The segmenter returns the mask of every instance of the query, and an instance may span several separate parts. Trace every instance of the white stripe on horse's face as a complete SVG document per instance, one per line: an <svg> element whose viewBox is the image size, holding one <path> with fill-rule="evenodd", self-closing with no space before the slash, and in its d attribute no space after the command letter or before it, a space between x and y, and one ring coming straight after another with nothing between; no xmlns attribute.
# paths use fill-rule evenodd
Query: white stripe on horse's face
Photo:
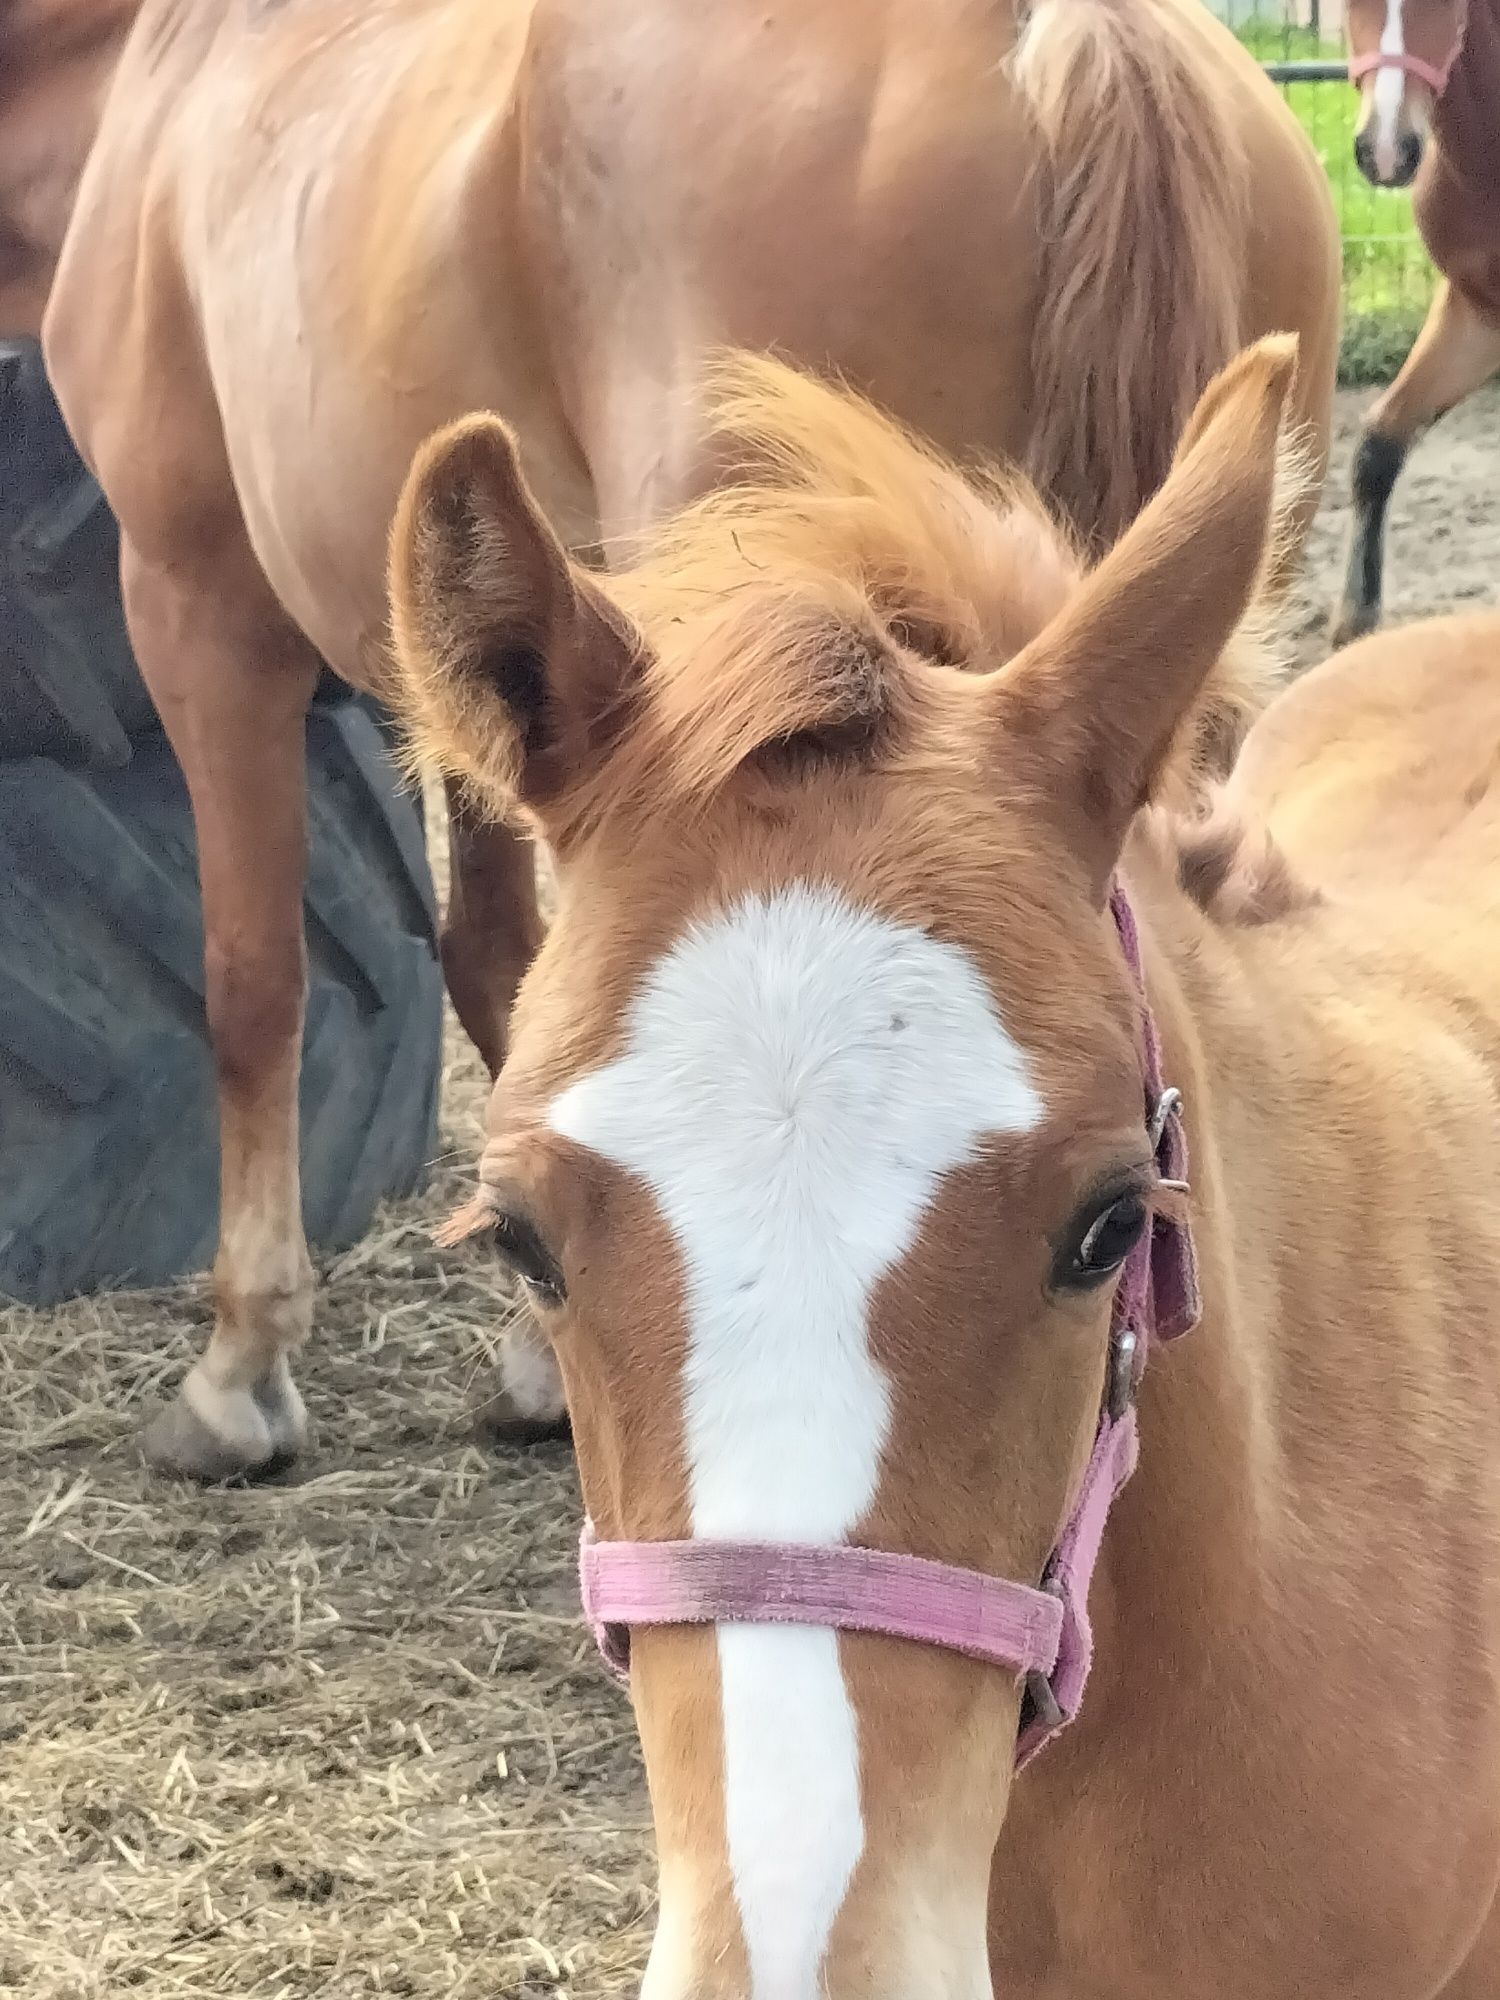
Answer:
<svg viewBox="0 0 1500 2000"><path fill-rule="evenodd" d="M941 1179L973 1155L983 1136L1031 1131L1044 1113L1023 1052L1003 1027L981 974L961 949L853 906L832 888L806 885L746 899L694 928L654 967L627 1014L623 1053L561 1094L548 1120L556 1131L641 1176L673 1233L685 1273L687 1338L683 1402L692 1532L704 1538L836 1543L847 1538L873 1503L889 1431L890 1387L870 1352L869 1309L875 1285L911 1248ZM858 1730L833 1631L730 1626L719 1629L728 1852L755 2000L815 2000L831 1929L864 1846ZM652 1993L676 1984L664 1963Z"/></svg>
<svg viewBox="0 0 1500 2000"><path fill-rule="evenodd" d="M1402 124L1402 109L1408 80L1404 71L1393 65L1379 68L1375 73L1373 83L1373 144L1376 169L1384 177L1393 176L1397 171ZM1386 0L1386 17L1379 47L1383 54L1399 55L1405 54L1403 11L1404 0Z"/></svg>

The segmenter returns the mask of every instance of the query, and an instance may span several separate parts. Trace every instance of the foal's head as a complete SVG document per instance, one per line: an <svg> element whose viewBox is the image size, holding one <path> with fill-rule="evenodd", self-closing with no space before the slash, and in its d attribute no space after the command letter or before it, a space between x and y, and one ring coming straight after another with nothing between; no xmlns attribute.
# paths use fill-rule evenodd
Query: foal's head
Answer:
<svg viewBox="0 0 1500 2000"><path fill-rule="evenodd" d="M743 364L718 414L751 477L694 509L607 583L572 566L539 516L500 421L474 418L434 440L413 471L394 533L393 584L405 707L418 741L499 810L524 814L556 850L559 914L518 1002L471 1220L490 1222L554 1343L567 1384L587 1502L601 1538L858 1542L1036 1583L1087 1457L1102 1400L1112 1284L1154 1201L1133 992L1104 909L1127 829L1204 718L1234 693L1223 659L1264 569L1291 342L1277 339L1248 353L1208 389L1162 493L1086 579L1028 495L998 481L970 484L862 405L770 364ZM636 1632L633 1683L661 1844L662 1912L647 1992L669 1995L986 1994L985 1883L1011 1780L1020 1696L1012 1675L887 1637L730 1624Z"/></svg>
<svg viewBox="0 0 1500 2000"><path fill-rule="evenodd" d="M1347 0L1346 27L1351 79L1361 91L1361 106L1354 139L1355 161L1364 177L1377 187L1404 187L1415 178L1433 111L1462 38L1466 0Z"/></svg>

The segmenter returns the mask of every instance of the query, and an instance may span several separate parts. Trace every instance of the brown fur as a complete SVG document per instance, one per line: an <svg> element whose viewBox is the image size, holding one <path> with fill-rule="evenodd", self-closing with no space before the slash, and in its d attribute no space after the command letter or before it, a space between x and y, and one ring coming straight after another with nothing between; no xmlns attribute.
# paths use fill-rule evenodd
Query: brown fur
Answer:
<svg viewBox="0 0 1500 2000"><path fill-rule="evenodd" d="M1114 1511L1093 1593L1096 1664L1080 1721L1012 1787L1018 1690L1000 1673L934 1649L845 1634L838 1661L859 1728L861 1849L817 1977L831 2000L1002 1992L1019 2000L1160 2000L1163 1992L1249 2000L1491 2000L1500 1986L1500 1355L1489 1333L1500 1276L1500 620L1454 620L1370 645L1298 681L1256 723L1201 839L1150 811L1266 569L1290 353L1267 342L1211 386L1158 497L1097 569L1070 581L1037 630L987 597L1032 579L1003 558L1016 496L968 487L869 415L757 376L786 484L737 501L753 573L712 507L661 540L696 577L690 596L652 562L605 585L636 632L595 622L586 677L565 653L559 708L646 684L631 727L603 741L559 717L584 761L532 811L559 849L559 916L521 992L474 1211L524 1214L567 1280L543 1318L568 1381L584 1488L601 1535L658 1539L690 1530L682 1419L688 1313L681 1250L647 1182L556 1134L545 1115L557 1092L617 1056L636 995L686 925L743 897L812 882L963 949L1033 1069L1047 1114L1033 1131L982 1147L935 1190L916 1238L870 1298L868 1344L892 1397L878 1488L853 1540L1034 1582L1069 1505L1098 1416L1108 1296L1059 1297L1047 1251L1087 1190L1144 1148L1135 1002L1102 901L1112 869L1129 883L1168 1077L1186 1090L1204 1323L1145 1377L1141 1468ZM718 1661L711 1632L642 1633L633 1682L662 1857L663 1932L653 2000L745 2000L750 1985L730 1848ZM432 661L401 653L434 745L461 769L485 754L465 733L506 723L459 689L442 709L443 634L499 603L525 628L514 581L563 560L495 427L464 442L465 477L504 502L508 576L466 576L431 546L395 551L400 630L439 641ZM871 684L830 637L853 625L884 647L880 732L809 759L724 766L771 730L799 731L834 679ZM902 576L930 632L975 634L972 665L893 640L885 551L912 537ZM778 1389L744 1352L745 1424ZM712 711L746 666L756 670L726 739ZM451 491L454 467L435 446L413 481ZM990 527L933 535L938 494L949 524L991 506ZM571 801L610 792L618 797L579 824ZM826 619L809 614L821 563Z"/></svg>
<svg viewBox="0 0 1500 2000"><path fill-rule="evenodd" d="M36 334L73 204L76 188L123 37L135 15L140 0L6 0L0 15L0 337Z"/></svg>

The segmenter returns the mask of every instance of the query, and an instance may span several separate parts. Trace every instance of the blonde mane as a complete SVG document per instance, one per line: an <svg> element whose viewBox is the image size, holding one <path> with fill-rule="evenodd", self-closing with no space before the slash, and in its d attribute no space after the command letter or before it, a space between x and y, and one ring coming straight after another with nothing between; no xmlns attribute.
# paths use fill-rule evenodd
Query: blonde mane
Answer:
<svg viewBox="0 0 1500 2000"><path fill-rule="evenodd" d="M631 803L678 811L701 809L741 767L765 753L876 754L920 708L923 682L935 667L980 671L1000 667L1040 632L1076 588L1085 568L1077 548L1021 474L989 465L962 470L867 402L772 360L737 355L718 366L711 382L712 441L725 479L713 492L640 540L606 586L642 634L642 668L610 759L569 801L568 817L580 825ZM1231 753L1277 677L1274 660L1253 614L1222 658L1181 736L1165 795L1195 796Z"/></svg>

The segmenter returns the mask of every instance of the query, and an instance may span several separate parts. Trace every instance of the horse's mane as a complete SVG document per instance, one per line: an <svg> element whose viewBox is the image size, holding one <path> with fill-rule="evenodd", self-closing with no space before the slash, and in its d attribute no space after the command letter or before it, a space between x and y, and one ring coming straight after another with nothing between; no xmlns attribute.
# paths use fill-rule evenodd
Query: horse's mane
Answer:
<svg viewBox="0 0 1500 2000"><path fill-rule="evenodd" d="M935 668L991 669L1018 653L1059 610L1084 571L1079 551L1022 476L993 466L961 470L866 402L773 361L738 356L718 367L712 386L713 443L728 479L703 499L643 538L610 578L610 592L645 636L642 672L612 753L590 794L572 798L569 816L591 819L632 800L681 812L703 806L743 766L767 752L849 755L899 735L901 722L917 711ZM1222 658L1179 742L1167 790L1196 791L1205 764L1221 766L1264 701L1275 667L1251 620Z"/></svg>

